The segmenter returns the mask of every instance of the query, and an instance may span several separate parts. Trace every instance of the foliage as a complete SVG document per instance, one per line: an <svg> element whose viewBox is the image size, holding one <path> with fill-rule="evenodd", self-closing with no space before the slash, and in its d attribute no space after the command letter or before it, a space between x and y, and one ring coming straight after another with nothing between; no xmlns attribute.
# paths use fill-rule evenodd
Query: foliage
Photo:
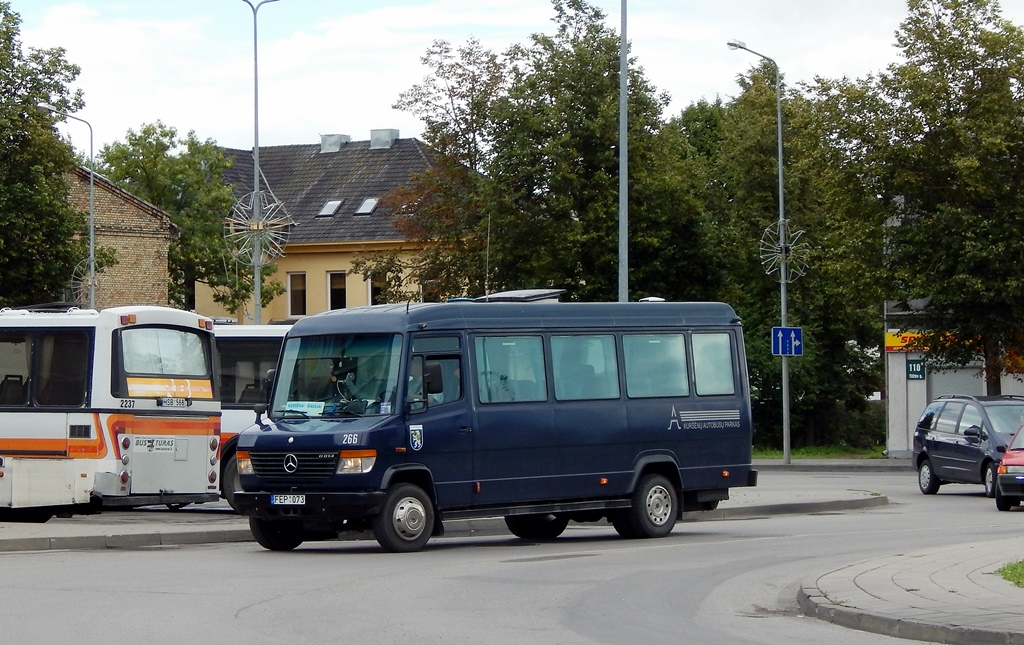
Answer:
<svg viewBox="0 0 1024 645"><path fill-rule="evenodd" d="M1018 587L1024 588L1024 561L1007 564L999 570L999 574L1006 580L1012 583Z"/></svg>
<svg viewBox="0 0 1024 645"><path fill-rule="evenodd" d="M355 270L379 275L387 269L400 275L388 299L402 298L419 283L429 299L523 287L554 286L566 288L573 300L614 300L617 294L618 240L618 37L603 24L604 14L581 0L555 0L555 35L535 34L528 45L512 47L500 56L482 49L475 40L456 50L446 43L436 43L422 60L434 74L402 95L395 108L412 110L428 124L423 138L436 151L435 167L385 200L397 209L396 229L428 249L412 261L404 261L395 253L363 258ZM629 197L631 292L677 299L697 299L710 297L721 274L705 240L705 227L699 201L692 199L696 178L689 162L676 154L670 136L659 138L661 112L666 102L635 67L630 71L629 98L631 185Z"/></svg>
<svg viewBox="0 0 1024 645"><path fill-rule="evenodd" d="M16 306L63 299L76 265L87 257L85 214L69 207L67 176L77 166L70 147L56 136L52 126L56 117L35 107L40 102L52 103L61 112L73 113L83 107L80 92L69 89L79 74L79 68L67 61L63 48L23 50L20 40L20 19L7 1L0 1L0 286L0 306Z"/></svg>
<svg viewBox="0 0 1024 645"><path fill-rule="evenodd" d="M184 138L178 136L177 130L158 121L153 124L145 124L137 131L129 130L124 141L104 146L99 156L107 176L126 190L166 211L177 229L177 237L169 249L169 297L172 304L188 309L195 309L195 283L204 282L213 289L215 301L232 311L240 310L252 293L252 277L248 271L234 272L234 262L224 239L224 221L234 201L230 186L222 178L230 162L212 140L201 141L191 130ZM261 294L265 306L276 295L283 293L283 287L276 283L264 287ZM264 267L264 276L272 273L274 267Z"/></svg>
<svg viewBox="0 0 1024 645"><path fill-rule="evenodd" d="M1000 18L996 0L910 0L910 13L896 37L906 62L894 65L867 86L883 100L869 116L880 127L876 178L889 215L887 261L891 273L890 298L914 313L905 325L925 330L921 343L931 364L964 366L984 356L988 394L999 394L1006 353L1024 354L1024 218L1024 128L1024 31Z"/></svg>

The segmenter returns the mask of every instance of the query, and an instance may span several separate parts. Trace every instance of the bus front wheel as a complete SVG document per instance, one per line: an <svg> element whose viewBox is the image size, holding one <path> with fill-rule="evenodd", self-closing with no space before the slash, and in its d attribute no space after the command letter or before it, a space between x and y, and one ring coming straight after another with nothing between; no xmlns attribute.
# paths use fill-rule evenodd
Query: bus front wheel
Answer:
<svg viewBox="0 0 1024 645"><path fill-rule="evenodd" d="M674 527L678 514L678 497L675 488L668 479L660 475L650 474L642 477L632 495L630 508L613 517L613 526L621 536L631 538L644 538L661 537L669 534Z"/></svg>
<svg viewBox="0 0 1024 645"><path fill-rule="evenodd" d="M266 520L250 517L249 521L251 533L256 541L264 548L274 551L288 551L296 548L305 540L305 533L301 523L290 521L276 521Z"/></svg>

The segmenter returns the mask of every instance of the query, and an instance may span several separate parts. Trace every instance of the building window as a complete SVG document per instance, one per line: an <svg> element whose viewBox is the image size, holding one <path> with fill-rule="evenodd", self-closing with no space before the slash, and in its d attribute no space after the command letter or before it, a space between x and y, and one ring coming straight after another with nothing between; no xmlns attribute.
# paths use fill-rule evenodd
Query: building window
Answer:
<svg viewBox="0 0 1024 645"><path fill-rule="evenodd" d="M381 296L385 286L385 281L383 277L372 276L370 282L370 305L385 304L385 302Z"/></svg>
<svg viewBox="0 0 1024 645"><path fill-rule="evenodd" d="M288 276L288 294L289 310L288 315L292 317L305 316L307 311L306 304L306 275L303 273L290 273Z"/></svg>
<svg viewBox="0 0 1024 645"><path fill-rule="evenodd" d="M346 276L345 272L330 272L328 275L328 286L329 292L328 296L329 308L331 310L341 309L346 307Z"/></svg>

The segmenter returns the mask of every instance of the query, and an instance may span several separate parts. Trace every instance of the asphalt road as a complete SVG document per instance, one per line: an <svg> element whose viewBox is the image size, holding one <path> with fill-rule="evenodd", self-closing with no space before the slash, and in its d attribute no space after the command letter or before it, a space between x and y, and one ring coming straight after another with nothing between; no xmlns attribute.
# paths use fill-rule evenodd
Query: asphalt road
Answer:
<svg viewBox="0 0 1024 645"><path fill-rule="evenodd" d="M863 559L945 544L966 543L1019 534L1024 513L998 513L977 487L947 486L936 497L920 495L912 471L896 473L762 473L766 485L795 493L811 490L866 491L886 494L889 505L865 509L820 511L812 514L755 514L746 518L684 523L665 540L621 541L608 526L572 526L558 542L529 543L505 534L434 539L419 554L384 554L373 541L309 543L290 553L271 553L250 542L69 551L57 550L1 554L0 599L5 617L4 641L17 642L177 643L200 640L221 643L340 642L363 643L577 643L814 644L907 643L891 638L850 630L801 615L796 603L797 588L806 577Z"/></svg>

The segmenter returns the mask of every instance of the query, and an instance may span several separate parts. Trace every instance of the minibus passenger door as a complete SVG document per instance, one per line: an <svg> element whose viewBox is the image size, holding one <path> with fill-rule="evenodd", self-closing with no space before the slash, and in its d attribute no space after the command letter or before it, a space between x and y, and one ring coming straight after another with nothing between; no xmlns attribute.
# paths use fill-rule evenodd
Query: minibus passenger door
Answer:
<svg viewBox="0 0 1024 645"><path fill-rule="evenodd" d="M406 420L410 463L420 463L427 467L433 477L438 497L438 504L441 508L467 505L472 499L472 459L474 438L472 410L465 395L462 377L462 357L456 354L426 356L414 355L410 363L406 402Z"/></svg>

